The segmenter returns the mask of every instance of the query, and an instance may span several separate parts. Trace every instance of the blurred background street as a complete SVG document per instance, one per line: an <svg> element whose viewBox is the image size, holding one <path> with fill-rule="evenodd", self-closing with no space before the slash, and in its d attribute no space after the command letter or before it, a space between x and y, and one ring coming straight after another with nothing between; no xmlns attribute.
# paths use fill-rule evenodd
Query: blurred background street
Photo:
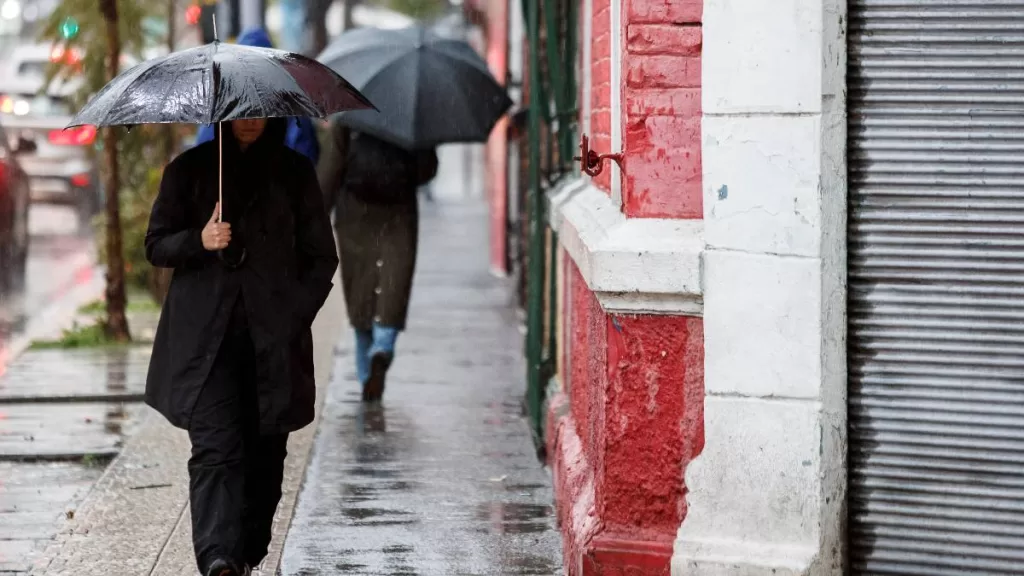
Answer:
<svg viewBox="0 0 1024 576"><path fill-rule="evenodd" d="M184 467L179 442L159 448L154 438L180 438L159 426L141 402L152 337L168 278L145 262L141 241L164 162L193 145L196 126L134 130L120 141L120 212L126 309L133 342L125 347L111 340L107 322L108 278L104 140L94 127L63 130L77 111L105 81L105 26L93 0L0 0L0 574L68 573L86 574L103 569L102 558L121 569L126 556L149 558L143 551L107 554L117 544L87 543L84 555L60 539L74 530L78 511L89 494L95 501L84 521L92 523L94 536L105 533L95 511L128 494L176 494L164 503L164 523L134 515L131 519L164 530L146 541L127 523L129 540L172 549L182 537L178 515L185 500L177 490ZM161 55L212 41L215 14L220 40L231 42L245 29L265 27L277 47L314 56L343 31L355 27L400 28L423 22L441 34L480 44L480 34L468 21L461 4L440 0L272 0L117 0L122 26L120 70ZM485 190L485 158L482 144L440 146L437 184L421 190L424 203L481 202ZM190 570L190 547L151 558L161 571ZM300 456L289 466L299 472L286 487L294 499L314 429L289 450ZM341 315L324 329L323 346L328 359L338 334ZM145 481L100 481L106 471L121 478L141 472L157 479ZM546 527L546 492L538 487L537 520ZM143 514L153 506L118 505L124 514ZM527 456L533 450L525 427L520 431ZM124 452L118 468L110 464ZM280 557L283 540L273 553Z"/></svg>

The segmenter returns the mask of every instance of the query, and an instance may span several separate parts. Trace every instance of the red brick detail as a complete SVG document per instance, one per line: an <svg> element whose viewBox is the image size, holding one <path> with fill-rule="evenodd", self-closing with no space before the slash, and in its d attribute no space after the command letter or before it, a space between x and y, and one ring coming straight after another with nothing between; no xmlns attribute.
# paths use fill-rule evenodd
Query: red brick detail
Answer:
<svg viewBox="0 0 1024 576"><path fill-rule="evenodd" d="M591 119L591 130L590 134L592 145L598 150L607 150L611 140L611 114L612 90L622 88L611 86L611 55L612 51L611 16L611 1L622 1L620 0L594 0L592 5L591 24L591 62L583 64L591 66ZM607 193L611 190L610 170L594 179L594 184Z"/></svg>
<svg viewBox="0 0 1024 576"><path fill-rule="evenodd" d="M632 24L628 26L627 47L631 54L662 54L684 56L700 56L702 47L702 28L697 26L686 26L655 24Z"/></svg>
<svg viewBox="0 0 1024 576"><path fill-rule="evenodd" d="M630 117L645 116L679 116L685 118L699 118L701 114L701 92L699 88L669 88L667 89L627 90L625 103L626 107L625 113Z"/></svg>
<svg viewBox="0 0 1024 576"><path fill-rule="evenodd" d="M691 88L700 86L701 74L700 59L696 57L667 55L644 55L630 54L626 68L626 82L628 87L645 89L656 88Z"/></svg>
<svg viewBox="0 0 1024 576"><path fill-rule="evenodd" d="M700 97L702 38L701 16L702 2L690 0L623 0L629 5L626 9L626 43L623 64L623 150L625 161L622 190L623 212L629 217L698 219L703 217L701 171Z"/></svg>
<svg viewBox="0 0 1024 576"><path fill-rule="evenodd" d="M626 14L629 22L635 23L697 24L702 22L703 0L626 0L628 7Z"/></svg>
<svg viewBox="0 0 1024 576"><path fill-rule="evenodd" d="M700 115L648 116L631 116L624 135L625 146L629 151L626 162L624 193L624 210L630 216L643 217L700 219L703 215L702 201Z"/></svg>

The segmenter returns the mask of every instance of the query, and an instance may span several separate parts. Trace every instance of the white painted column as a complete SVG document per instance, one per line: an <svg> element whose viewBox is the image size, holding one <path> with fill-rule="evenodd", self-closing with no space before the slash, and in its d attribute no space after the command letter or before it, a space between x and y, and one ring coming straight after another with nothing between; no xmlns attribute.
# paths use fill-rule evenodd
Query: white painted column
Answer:
<svg viewBox="0 0 1024 576"><path fill-rule="evenodd" d="M703 49L704 310L705 324L705 449L687 470L688 514L680 530L673 561L673 575L841 575L846 474L845 243L846 184L845 179L845 2L841 0L733 0L705 3Z"/></svg>

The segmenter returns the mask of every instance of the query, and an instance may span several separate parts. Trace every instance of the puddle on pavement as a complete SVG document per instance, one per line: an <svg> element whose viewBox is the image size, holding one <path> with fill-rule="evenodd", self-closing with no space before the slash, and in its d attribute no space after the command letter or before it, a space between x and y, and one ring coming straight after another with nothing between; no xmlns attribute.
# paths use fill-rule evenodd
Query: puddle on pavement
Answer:
<svg viewBox="0 0 1024 576"><path fill-rule="evenodd" d="M501 534L525 534L546 532L552 529L551 520L553 513L551 506L534 504L499 502L488 502L479 505L475 512L475 519L486 524L481 530Z"/></svg>

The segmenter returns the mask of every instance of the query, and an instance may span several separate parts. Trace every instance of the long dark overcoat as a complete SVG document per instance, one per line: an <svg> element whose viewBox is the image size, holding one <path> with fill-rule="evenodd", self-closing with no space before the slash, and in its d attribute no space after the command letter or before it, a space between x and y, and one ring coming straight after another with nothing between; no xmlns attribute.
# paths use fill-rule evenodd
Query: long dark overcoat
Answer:
<svg viewBox="0 0 1024 576"><path fill-rule="evenodd" d="M400 329L405 329L417 255L419 218L416 188L434 178L438 165L436 153L432 150L413 152L398 149L366 135L351 136L335 122L332 126L331 144L322 156L319 170L328 206L335 210L335 224L341 263L341 275L349 321L356 329L369 330L375 323Z"/></svg>
<svg viewBox="0 0 1024 576"><path fill-rule="evenodd" d="M177 427L188 428L192 411L224 337L233 303L242 297L255 350L260 426L262 434L291 433L313 420L315 395L311 324L329 294L338 263L335 246L314 167L307 158L285 147L280 123L272 122L256 145L269 137L272 144L256 162L232 153L225 126L225 212L243 207L242 226L233 225L232 234L242 239L248 256L240 267L230 267L202 246L201 231L210 218L218 199L217 139L183 153L166 167L146 237L146 254L152 265L175 269L157 331L146 387L146 401ZM237 182L255 182L241 207L229 188Z"/></svg>

